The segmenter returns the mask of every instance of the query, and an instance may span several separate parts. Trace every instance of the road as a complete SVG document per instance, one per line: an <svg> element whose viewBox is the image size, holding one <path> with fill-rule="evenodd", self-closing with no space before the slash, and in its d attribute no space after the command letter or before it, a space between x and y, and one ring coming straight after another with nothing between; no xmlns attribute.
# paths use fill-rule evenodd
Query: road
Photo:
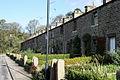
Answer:
<svg viewBox="0 0 120 80"><path fill-rule="evenodd" d="M23 67L17 66L19 65L15 63L15 62L5 55L0 55L0 80L32 80L30 79L31 75L26 72L25 72Z"/></svg>

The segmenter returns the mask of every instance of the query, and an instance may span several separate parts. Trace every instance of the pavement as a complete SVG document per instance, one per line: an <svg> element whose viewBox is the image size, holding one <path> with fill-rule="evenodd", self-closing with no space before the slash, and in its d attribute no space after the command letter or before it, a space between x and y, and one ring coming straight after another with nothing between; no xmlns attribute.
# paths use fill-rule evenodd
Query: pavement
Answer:
<svg viewBox="0 0 120 80"><path fill-rule="evenodd" d="M0 55L0 80L12 80L11 76L10 75L7 67L4 59L3 55Z"/></svg>
<svg viewBox="0 0 120 80"><path fill-rule="evenodd" d="M31 74L28 74L28 73L24 71L24 68L20 66L8 57L9 56L4 55L0 55L0 80L31 80Z"/></svg>

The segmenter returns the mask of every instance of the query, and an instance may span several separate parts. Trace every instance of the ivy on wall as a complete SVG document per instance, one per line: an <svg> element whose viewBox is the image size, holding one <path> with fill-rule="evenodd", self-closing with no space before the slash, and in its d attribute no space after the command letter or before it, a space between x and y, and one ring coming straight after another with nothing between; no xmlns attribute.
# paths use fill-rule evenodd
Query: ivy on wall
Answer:
<svg viewBox="0 0 120 80"><path fill-rule="evenodd" d="M84 47L85 54L86 56L90 56L91 54L91 41L92 39L90 34L86 33L83 37Z"/></svg>
<svg viewBox="0 0 120 80"><path fill-rule="evenodd" d="M67 43L68 51L71 55L72 58L73 56L74 58L75 54L79 54L81 56L82 55L81 52L81 41L79 37L78 36L78 35L73 38L75 39L72 39Z"/></svg>

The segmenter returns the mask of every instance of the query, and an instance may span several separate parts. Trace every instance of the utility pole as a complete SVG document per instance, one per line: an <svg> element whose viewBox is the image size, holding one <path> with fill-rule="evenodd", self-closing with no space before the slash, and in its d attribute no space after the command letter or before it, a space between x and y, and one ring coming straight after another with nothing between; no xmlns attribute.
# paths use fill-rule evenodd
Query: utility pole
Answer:
<svg viewBox="0 0 120 80"><path fill-rule="evenodd" d="M47 0L47 27L46 25L47 33L46 37L47 39L47 49L46 58L45 71L45 76L46 80L47 80L47 75L48 77L47 73L48 67L48 60L49 48L49 16L50 12L49 14L50 10L50 0Z"/></svg>

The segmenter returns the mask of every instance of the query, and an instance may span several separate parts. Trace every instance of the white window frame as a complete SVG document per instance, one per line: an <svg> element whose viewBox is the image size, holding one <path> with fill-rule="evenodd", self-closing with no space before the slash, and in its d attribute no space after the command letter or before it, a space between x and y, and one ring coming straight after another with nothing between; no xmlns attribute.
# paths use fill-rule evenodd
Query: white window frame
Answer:
<svg viewBox="0 0 120 80"><path fill-rule="evenodd" d="M116 38L114 37L110 37L109 40L109 48L110 52L115 52L116 46Z"/></svg>

